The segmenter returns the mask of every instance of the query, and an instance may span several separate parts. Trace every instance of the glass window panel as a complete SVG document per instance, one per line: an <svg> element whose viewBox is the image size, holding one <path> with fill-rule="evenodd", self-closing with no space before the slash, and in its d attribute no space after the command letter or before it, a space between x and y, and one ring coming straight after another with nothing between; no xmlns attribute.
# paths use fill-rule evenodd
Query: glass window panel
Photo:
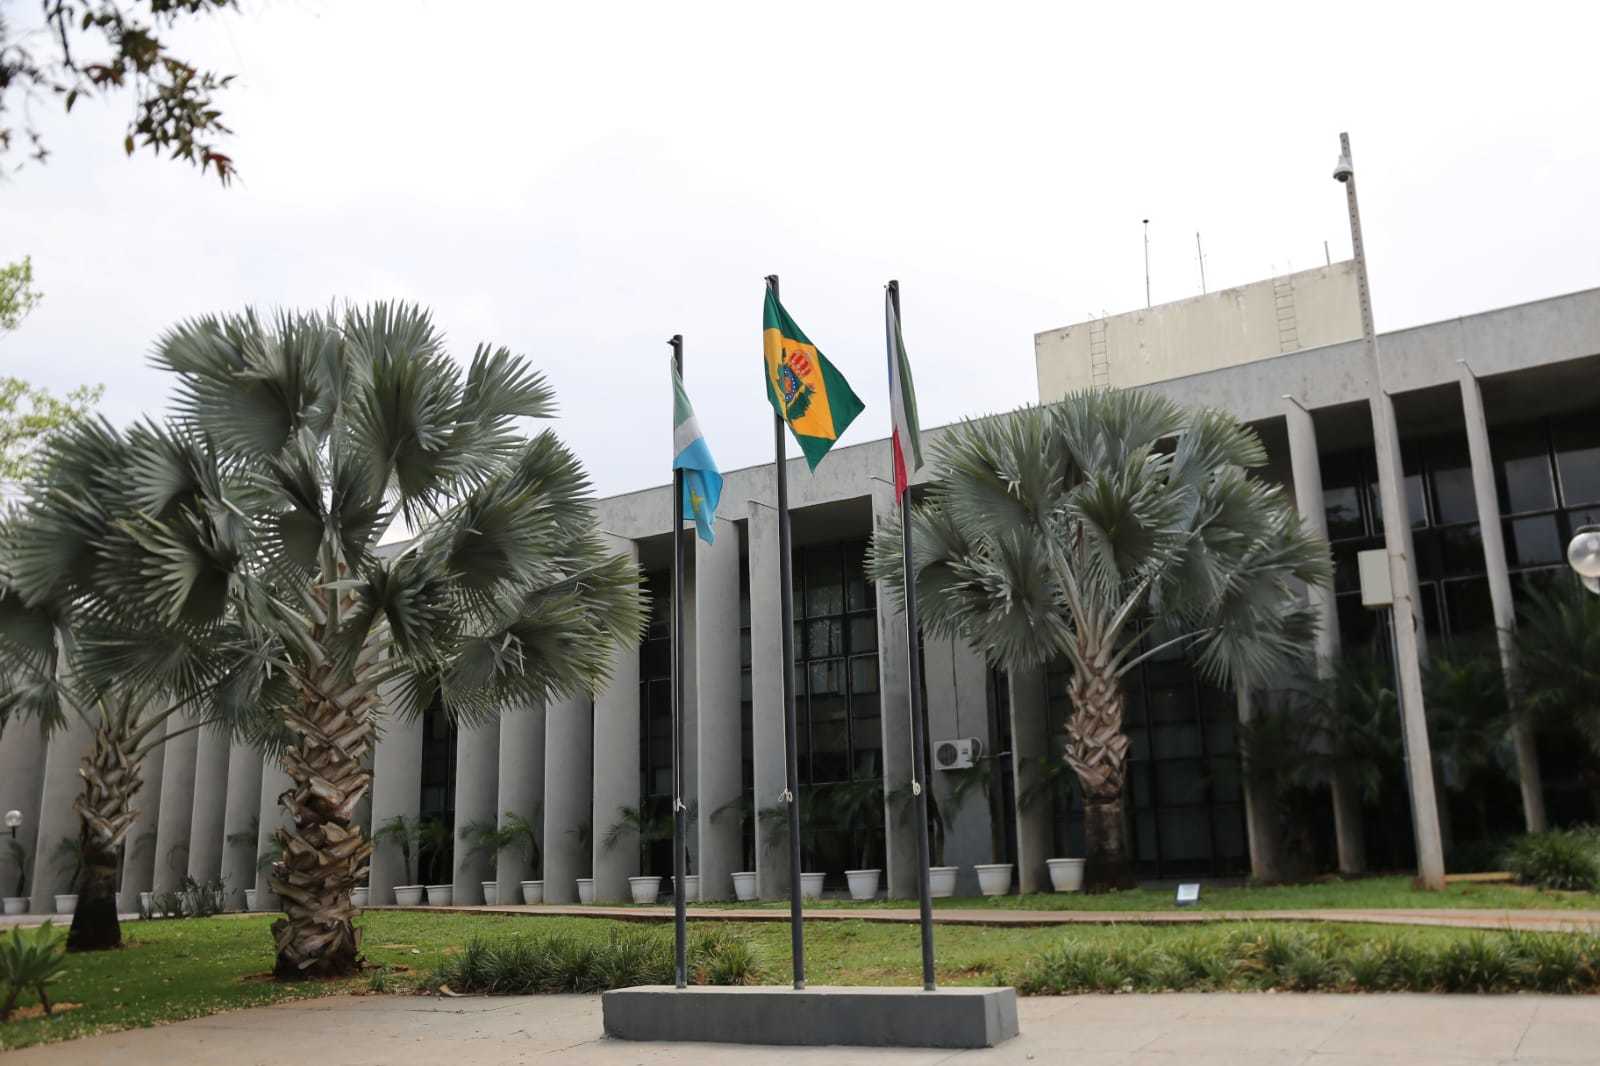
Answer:
<svg viewBox="0 0 1600 1066"><path fill-rule="evenodd" d="M1160 724L1152 727L1152 756L1157 759L1165 759L1198 755L1202 752L1199 726L1192 722Z"/></svg>
<svg viewBox="0 0 1600 1066"><path fill-rule="evenodd" d="M1237 707L1231 703L1214 705L1207 700L1204 707L1204 740L1206 749L1211 755L1236 751ZM1233 700L1230 694L1227 699Z"/></svg>
<svg viewBox="0 0 1600 1066"><path fill-rule="evenodd" d="M878 661L876 655L860 655L851 658L851 689L854 694L876 693L878 689Z"/></svg>
<svg viewBox="0 0 1600 1066"><path fill-rule="evenodd" d="M1566 558L1555 515L1509 520L1504 524L1508 567L1525 567L1560 563Z"/></svg>
<svg viewBox="0 0 1600 1066"><path fill-rule="evenodd" d="M1150 718L1151 722L1193 722L1196 718L1195 695L1192 685L1185 684L1177 687L1151 688L1147 698Z"/></svg>
<svg viewBox="0 0 1600 1066"><path fill-rule="evenodd" d="M812 745L811 756L812 782L848 780L850 766L848 752L849 731L846 723L813 721L812 731Z"/></svg>
<svg viewBox="0 0 1600 1066"><path fill-rule="evenodd" d="M1360 585L1359 570L1357 559L1358 552L1365 549L1365 541L1357 541L1333 546L1331 553L1334 565L1334 589L1339 592L1359 590Z"/></svg>
<svg viewBox="0 0 1600 1066"><path fill-rule="evenodd" d="M1464 526L1458 526L1438 531L1440 555L1439 572L1446 576L1484 574L1485 566L1480 532L1477 523Z"/></svg>
<svg viewBox="0 0 1600 1066"><path fill-rule="evenodd" d="M1238 759L1231 757L1210 759L1210 777L1209 781L1213 802L1223 803L1238 802L1242 799L1242 780Z"/></svg>
<svg viewBox="0 0 1600 1066"><path fill-rule="evenodd" d="M1241 858L1247 855L1247 840L1244 816L1241 807L1228 805L1216 807L1213 812L1214 839L1217 858Z"/></svg>
<svg viewBox="0 0 1600 1066"><path fill-rule="evenodd" d="M876 615L858 615L849 619L849 651L853 653L865 652L875 650L877 646Z"/></svg>
<svg viewBox="0 0 1600 1066"><path fill-rule="evenodd" d="M853 779L861 779L881 775L881 749L882 741L880 724L875 720L858 720L851 722L850 731L854 764Z"/></svg>
<svg viewBox="0 0 1600 1066"><path fill-rule="evenodd" d="M1554 486L1550 467L1547 438L1542 428L1525 427L1514 431L1504 431L1493 434L1491 448L1495 461L1499 506L1503 514L1512 514L1555 507Z"/></svg>
<svg viewBox="0 0 1600 1066"><path fill-rule="evenodd" d="M1361 514L1359 491L1353 486L1348 485L1324 489L1324 505L1330 540L1363 536L1365 531Z"/></svg>
<svg viewBox="0 0 1600 1066"><path fill-rule="evenodd" d="M1406 475L1404 484L1406 505L1412 528L1420 528L1429 525L1429 511L1427 505L1422 475L1419 473Z"/></svg>
<svg viewBox="0 0 1600 1066"><path fill-rule="evenodd" d="M1171 659L1163 658L1148 661L1144 669L1143 684L1151 689L1178 686L1186 686L1192 678L1192 669L1186 658L1180 657ZM1168 636L1155 638L1153 640L1172 639Z"/></svg>
<svg viewBox="0 0 1600 1066"><path fill-rule="evenodd" d="M1158 805L1163 807L1199 804L1205 802L1206 777L1203 763L1197 759L1185 759L1156 764L1155 770L1156 798Z"/></svg>
<svg viewBox="0 0 1600 1066"><path fill-rule="evenodd" d="M1211 851L1209 826L1210 812L1204 808L1185 809L1160 811L1158 815L1163 863L1176 861L1206 859Z"/></svg>
<svg viewBox="0 0 1600 1066"><path fill-rule="evenodd" d="M843 646L843 624L838 618L807 622L808 635L806 656L810 658L842 655L845 650Z"/></svg>
<svg viewBox="0 0 1600 1066"><path fill-rule="evenodd" d="M1129 768L1132 798L1135 809L1144 809L1152 806L1151 765L1146 764L1134 765Z"/></svg>
<svg viewBox="0 0 1600 1066"><path fill-rule="evenodd" d="M1134 820L1135 826L1135 849L1137 861L1155 863L1157 855L1156 817L1153 811L1148 810L1138 812Z"/></svg>
<svg viewBox="0 0 1600 1066"><path fill-rule="evenodd" d="M864 569L865 544L847 546L845 554L845 572L846 606L849 611L871 610L875 605L875 585L867 580Z"/></svg>
<svg viewBox="0 0 1600 1066"><path fill-rule="evenodd" d="M1600 501L1600 420L1591 417L1555 427L1556 460L1561 484L1564 506L1570 506Z"/></svg>
<svg viewBox="0 0 1600 1066"><path fill-rule="evenodd" d="M645 678L671 677L671 640L647 640L641 647L640 673Z"/></svg>
<svg viewBox="0 0 1600 1066"><path fill-rule="evenodd" d="M1441 610L1439 602L1439 588L1437 582L1425 582L1420 585L1420 594L1425 632L1429 638L1441 636Z"/></svg>
<svg viewBox="0 0 1600 1066"><path fill-rule="evenodd" d="M1445 582L1446 613L1451 636L1456 637L1479 632L1494 632L1494 617L1487 579L1483 577Z"/></svg>
<svg viewBox="0 0 1600 1066"><path fill-rule="evenodd" d="M841 554L838 548L829 547L807 550L804 555L805 594L804 599L804 612L809 617L842 613L844 609L841 564Z"/></svg>
<svg viewBox="0 0 1600 1066"><path fill-rule="evenodd" d="M1129 754L1131 759L1136 762L1141 762L1149 759L1148 732L1143 726L1133 728L1124 728L1130 742Z"/></svg>

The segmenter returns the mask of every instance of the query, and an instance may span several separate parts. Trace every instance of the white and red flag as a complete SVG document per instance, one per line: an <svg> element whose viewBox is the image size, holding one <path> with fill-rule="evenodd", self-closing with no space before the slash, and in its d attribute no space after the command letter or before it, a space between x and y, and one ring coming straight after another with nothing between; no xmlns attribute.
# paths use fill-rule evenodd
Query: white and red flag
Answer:
<svg viewBox="0 0 1600 1066"><path fill-rule="evenodd" d="M911 372L900 328L897 285L891 282L886 294L887 355L892 424L892 452L896 498L903 498L911 478L923 466L916 403Z"/></svg>

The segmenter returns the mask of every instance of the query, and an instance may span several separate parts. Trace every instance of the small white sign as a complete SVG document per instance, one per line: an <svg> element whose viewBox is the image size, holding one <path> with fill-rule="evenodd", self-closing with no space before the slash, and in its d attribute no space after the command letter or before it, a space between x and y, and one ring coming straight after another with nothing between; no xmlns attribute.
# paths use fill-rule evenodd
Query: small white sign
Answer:
<svg viewBox="0 0 1600 1066"><path fill-rule="evenodd" d="M1176 902L1179 907L1195 904L1199 901L1200 893L1200 885L1196 883L1179 884L1177 889Z"/></svg>

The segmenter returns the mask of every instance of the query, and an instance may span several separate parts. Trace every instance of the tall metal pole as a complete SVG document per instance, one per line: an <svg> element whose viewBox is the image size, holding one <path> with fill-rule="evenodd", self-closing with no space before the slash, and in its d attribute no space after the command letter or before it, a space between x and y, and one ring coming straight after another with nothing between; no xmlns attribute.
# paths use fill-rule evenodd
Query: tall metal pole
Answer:
<svg viewBox="0 0 1600 1066"><path fill-rule="evenodd" d="M926 746L925 710L923 705L921 657L910 508L910 485L898 500L902 529L903 567L906 612L909 706L912 727L913 799L917 827L919 907L924 991L934 991L936 987L930 876L930 845L927 815ZM890 303L893 309L893 320L887 324L887 341L891 363L898 359L894 324L900 321L900 304L898 282L892 279L888 284ZM909 447L909 442L902 442L902 447Z"/></svg>
<svg viewBox="0 0 1600 1066"><path fill-rule="evenodd" d="M1147 309L1151 308L1150 274L1149 269L1149 245L1148 230L1149 218L1142 219L1144 230L1144 257L1146 300Z"/></svg>
<svg viewBox="0 0 1600 1066"><path fill-rule="evenodd" d="M674 920L675 986L684 989L687 982L686 951L686 895L685 891L687 831L683 783L684 748L683 731L684 676L685 670L684 643L684 602L683 469L673 468L673 560L672 583L673 618L672 627L673 680L671 710L672 716ZM683 335L675 334L669 342L675 367L681 379L683 367Z"/></svg>
<svg viewBox="0 0 1600 1066"><path fill-rule="evenodd" d="M1393 402L1385 386L1374 321L1349 136L1341 132L1341 160L1334 176L1345 184L1366 356L1371 387L1370 399L1386 551L1389 559L1393 597L1392 614L1400 687L1400 701L1418 859L1418 882L1430 891L1444 888L1444 864L1420 670L1422 638L1418 631L1417 588L1412 576L1410 520L1401 487L1404 482Z"/></svg>
<svg viewBox="0 0 1600 1066"><path fill-rule="evenodd" d="M797 990L805 989L802 888L802 859L798 781L798 734L794 689L792 555L786 467L786 422L774 411L774 441L778 508L781 658L780 671L785 722L785 761L786 779L785 800L787 804L790 844L791 940L793 967L793 987ZM778 275L768 275L766 280L775 301L781 301Z"/></svg>
<svg viewBox="0 0 1600 1066"><path fill-rule="evenodd" d="M1203 251L1201 241L1201 234L1197 230L1196 235L1197 258L1199 269L1202 294L1206 294L1207 288L1205 275Z"/></svg>

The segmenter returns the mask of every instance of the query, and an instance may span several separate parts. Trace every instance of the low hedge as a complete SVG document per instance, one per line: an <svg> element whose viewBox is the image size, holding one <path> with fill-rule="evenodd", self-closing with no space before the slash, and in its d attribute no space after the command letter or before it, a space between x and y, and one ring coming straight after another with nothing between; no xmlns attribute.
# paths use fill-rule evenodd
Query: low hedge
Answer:
<svg viewBox="0 0 1600 1066"><path fill-rule="evenodd" d="M510 994L591 993L644 984L671 984L674 980L673 940L669 933L647 928L616 931L608 940L594 941L556 932L496 939L473 938L458 956L448 959L430 978L429 987L459 993ZM695 935L688 946L687 957L690 981L696 984L736 985L761 983L766 971L749 944L720 929Z"/></svg>

